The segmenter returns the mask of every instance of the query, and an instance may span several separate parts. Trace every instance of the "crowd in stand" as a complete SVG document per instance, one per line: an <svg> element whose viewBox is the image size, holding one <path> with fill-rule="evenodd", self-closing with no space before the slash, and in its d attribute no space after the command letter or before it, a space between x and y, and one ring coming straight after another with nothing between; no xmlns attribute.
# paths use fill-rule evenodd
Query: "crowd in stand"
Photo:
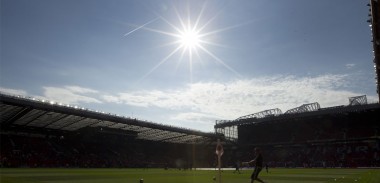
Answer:
<svg viewBox="0 0 380 183"><path fill-rule="evenodd" d="M237 161L242 161L251 159L253 155L253 147L261 147L263 152L264 160L269 167L355 167L380 167L380 136L377 116L366 115L364 118L359 116L337 117L327 117L304 119L273 123L254 124L239 127L239 139L237 143L226 145L222 159L224 167L234 167ZM140 140L127 136L93 133L57 135L6 133L1 133L0 167L93 167L148 168L152 167L184 169L202 167L216 167L215 148L212 144L195 145L191 144L179 144Z"/></svg>
<svg viewBox="0 0 380 183"><path fill-rule="evenodd" d="M148 168L152 167L169 168L179 168L184 169L195 164L192 162L197 162L197 166L208 166L201 163L205 157L196 159L192 158L194 151L188 149L195 148L185 144L169 144L154 142L144 141L116 136L109 136L105 137L101 136L93 138L83 138L77 139L77 135L73 137L53 136L34 137L22 135L11 135L1 135L1 149L0 153L1 167L88 167L99 168L103 167L138 168ZM198 151L204 151L204 148L198 148Z"/></svg>
<svg viewBox="0 0 380 183"><path fill-rule="evenodd" d="M318 145L312 146L308 145L293 147L269 147L265 148L267 155L268 165L274 167L321 167L325 168L336 167L380 167L379 146L379 142L374 142L372 143L359 143L337 144L330 144Z"/></svg>
<svg viewBox="0 0 380 183"><path fill-rule="evenodd" d="M251 148L255 146L261 146L266 156L266 161L269 166L276 167L374 167L380 167L380 135L379 131L380 127L378 116L375 112L364 115L359 114L327 116L299 119L294 119L287 121L282 121L275 123L247 125L239 127L239 144L241 144L239 151L246 152ZM242 157L247 157L250 155L246 153Z"/></svg>
<svg viewBox="0 0 380 183"><path fill-rule="evenodd" d="M33 137L14 135L1 135L0 167L93 167L148 168L152 167L167 168L181 168L212 167L216 166L215 161L214 147L196 147L183 144L166 144L147 142L138 142L132 140L123 142L107 138L108 141L96 139L92 140L80 140L58 137ZM306 144L262 145L265 162L271 167L376 167L380 167L380 140L368 142L356 142L316 144ZM223 167L231 167L235 165L236 160L246 160L252 158L252 146L246 146L235 149L226 145L223 159L224 163Z"/></svg>

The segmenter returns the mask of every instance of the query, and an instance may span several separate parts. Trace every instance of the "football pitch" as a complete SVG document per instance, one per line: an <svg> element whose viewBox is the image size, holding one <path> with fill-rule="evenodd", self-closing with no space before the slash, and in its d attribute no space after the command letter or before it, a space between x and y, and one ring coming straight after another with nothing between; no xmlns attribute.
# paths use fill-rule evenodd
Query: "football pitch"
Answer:
<svg viewBox="0 0 380 183"><path fill-rule="evenodd" d="M217 171L207 170L185 170L187 171L173 169L169 170L157 169L101 169L41 168L17 168L13 169L3 168L0 171L0 182L3 183L139 183L141 178L144 179L144 183L218 183L212 178L217 176ZM259 175L265 181L271 183L292 183L296 182L303 183L352 183L380 183L380 169L285 169L278 168L274 169L270 169L268 174L264 169ZM250 183L249 178L252 170L243 170L240 175L232 170L224 170L222 173L222 183Z"/></svg>

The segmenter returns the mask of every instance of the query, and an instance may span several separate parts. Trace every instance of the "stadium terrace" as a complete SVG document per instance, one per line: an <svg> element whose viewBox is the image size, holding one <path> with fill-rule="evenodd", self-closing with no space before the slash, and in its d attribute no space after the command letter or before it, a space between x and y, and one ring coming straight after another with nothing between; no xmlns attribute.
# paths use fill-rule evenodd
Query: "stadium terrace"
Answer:
<svg viewBox="0 0 380 183"><path fill-rule="evenodd" d="M146 167L190 169L195 168L210 168L215 167L214 150L216 139L222 139L226 155L223 161L223 167L233 167L236 161L248 158L251 148L258 146L267 154L266 163L271 167L380 167L379 121L380 107L379 103L368 104L365 96L353 97L349 99L349 105L326 108L321 108L318 103L306 104L283 113L278 109L272 109L240 117L235 120L216 121L215 129L216 133L206 133L198 131L159 124L151 122L99 112L78 107L72 107L48 101L42 101L32 98L2 94L0 98L1 114L1 166L6 167L113 167L136 168Z"/></svg>

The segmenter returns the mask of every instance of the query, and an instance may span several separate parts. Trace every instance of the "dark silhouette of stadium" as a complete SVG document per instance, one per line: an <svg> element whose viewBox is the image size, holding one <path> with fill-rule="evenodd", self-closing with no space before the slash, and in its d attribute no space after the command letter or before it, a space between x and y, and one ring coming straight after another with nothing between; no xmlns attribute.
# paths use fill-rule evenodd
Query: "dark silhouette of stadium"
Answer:
<svg viewBox="0 0 380 183"><path fill-rule="evenodd" d="M59 103L22 96L16 96L0 93L0 120L1 134L0 167L104 167L175 168L184 169L216 166L215 145L218 138L222 139L224 147L223 167L233 167L238 160L247 159L253 147L259 146L265 155L265 163L272 167L380 167L380 103L368 103L365 95L349 98L347 105L324 108L317 103L305 104L284 112L276 108L243 116L233 120L216 121L215 133L206 133L194 130L164 125L133 118L95 111L74 106L63 105ZM380 100L379 78L380 72L379 8L378 1L370 0L369 23L372 31L377 91Z"/></svg>

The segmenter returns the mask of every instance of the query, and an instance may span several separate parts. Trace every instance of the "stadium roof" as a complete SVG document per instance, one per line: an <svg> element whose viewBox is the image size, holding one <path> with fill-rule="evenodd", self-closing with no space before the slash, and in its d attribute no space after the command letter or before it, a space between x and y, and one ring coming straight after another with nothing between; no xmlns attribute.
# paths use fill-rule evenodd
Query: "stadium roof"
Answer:
<svg viewBox="0 0 380 183"><path fill-rule="evenodd" d="M154 123L141 120L134 118L127 117L96 111L75 106L65 105L59 103L22 96L13 96L0 93L0 123L2 132L13 129L32 129L40 131L69 132L74 132L86 129L95 129L109 133L132 136L137 139L164 142L194 144L214 142L217 137L215 133L209 133Z"/></svg>
<svg viewBox="0 0 380 183"><path fill-rule="evenodd" d="M354 112L358 112L370 110L376 110L380 109L380 103L367 104L366 102L363 104L356 104L354 101L352 104L345 106L344 105L340 106L330 107L324 108L320 108L318 103L305 104L298 107L290 110L283 114L279 113L268 115L249 115L241 117L235 120L222 120L218 121L214 128L222 128L243 125L248 124L252 124L264 122L270 122L288 120L298 118L306 118L310 117L314 118L320 116L327 115L342 114L346 114ZM355 98L360 99L365 96L361 96L357 97L353 97L349 99ZM263 113L261 112L255 113L256 114ZM309 108L304 107L308 106Z"/></svg>

